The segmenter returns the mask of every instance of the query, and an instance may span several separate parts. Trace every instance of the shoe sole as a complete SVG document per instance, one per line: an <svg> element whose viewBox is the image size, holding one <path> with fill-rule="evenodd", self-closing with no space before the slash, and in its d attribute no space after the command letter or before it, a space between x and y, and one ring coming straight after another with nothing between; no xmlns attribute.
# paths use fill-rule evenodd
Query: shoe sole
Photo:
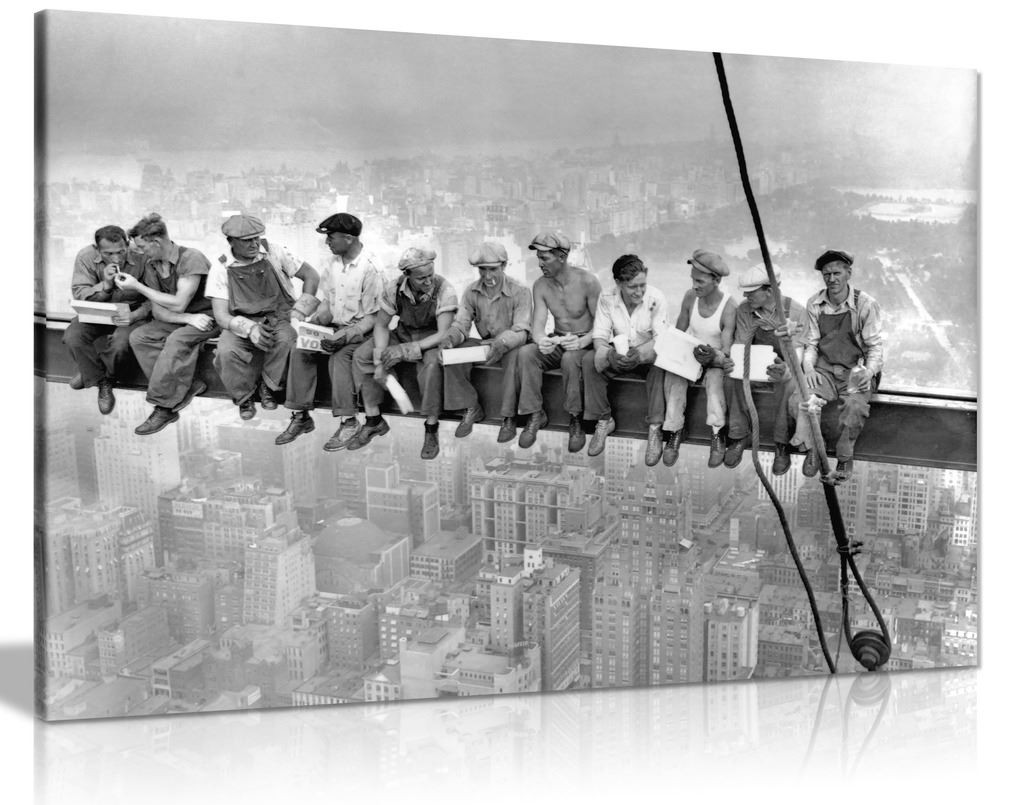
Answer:
<svg viewBox="0 0 1024 805"><path fill-rule="evenodd" d="M344 439L335 440L333 437L324 444L322 449L326 452L336 452L346 449L357 431L354 431L351 435Z"/></svg>
<svg viewBox="0 0 1024 805"><path fill-rule="evenodd" d="M315 430L315 425L311 420L309 427L303 429L286 439L282 440L282 438L285 434L279 435L275 440L275 445L282 445L290 443L296 440L300 436Z"/></svg>
<svg viewBox="0 0 1024 805"><path fill-rule="evenodd" d="M177 413L173 413L173 416L169 418L159 427L153 430L147 431L143 431L138 428L136 428L134 432L138 435L144 436L147 435L152 435L161 431L168 425L173 423L179 420L179 417Z"/></svg>
<svg viewBox="0 0 1024 805"><path fill-rule="evenodd" d="M358 450L368 445L375 437L386 435L390 430L389 426L376 432L364 443L353 446L353 440L350 439L348 444L346 445L346 449L352 451Z"/></svg>

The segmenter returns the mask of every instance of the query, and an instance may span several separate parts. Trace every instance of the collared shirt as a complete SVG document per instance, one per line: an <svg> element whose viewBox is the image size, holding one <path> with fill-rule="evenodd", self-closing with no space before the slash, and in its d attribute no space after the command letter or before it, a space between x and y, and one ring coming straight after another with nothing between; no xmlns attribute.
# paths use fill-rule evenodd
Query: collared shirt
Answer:
<svg viewBox="0 0 1024 805"><path fill-rule="evenodd" d="M474 322L481 339L492 339L507 331L514 333L506 346L513 348L524 345L531 326L532 308L532 292L510 276L504 275L498 295L491 299L487 294L482 280L475 281L466 288L451 328L467 337Z"/></svg>
<svg viewBox="0 0 1024 805"><path fill-rule="evenodd" d="M750 334L757 329L772 331L772 327L766 324L756 316L749 300L744 299L737 307L735 330L733 343L741 345L745 343ZM783 305L789 299L789 313L788 318L795 323L797 328L791 338L793 347L802 347L806 345L808 329L807 311L803 306L788 297L783 297Z"/></svg>
<svg viewBox="0 0 1024 805"><path fill-rule="evenodd" d="M592 333L595 341L611 342L614 336L627 333L629 340L629 346L634 347L652 340L669 327L667 302L662 292L648 284L643 299L630 314L617 287L612 290L603 292L599 298Z"/></svg>
<svg viewBox="0 0 1024 805"><path fill-rule="evenodd" d="M380 302L380 310L392 316L397 315L397 294L401 293L413 302L417 302L417 297L408 285L407 277L403 275L386 283ZM441 285L437 297L436 315L448 312L455 312L458 308L458 298L454 288L448 280L438 275L434 275L435 281L439 281ZM421 300L430 294L425 294L419 296Z"/></svg>
<svg viewBox="0 0 1024 805"><path fill-rule="evenodd" d="M148 303L144 296L136 291L124 291L115 285L111 291L103 289L103 273L106 263L95 245L89 245L80 250L75 259L71 282L72 298L79 301L110 302L127 302L133 310ZM142 281L145 270L145 257L139 253L128 250L125 264L120 267L120 271Z"/></svg>
<svg viewBox="0 0 1024 805"><path fill-rule="evenodd" d="M883 350L884 332L882 328L880 308L876 300L863 291L858 291L856 308L853 304L854 290L851 285L846 299L834 306L828 301L827 289L822 289L808 300L807 311L809 323L805 358L808 362L818 357L817 346L820 340L819 318L823 313L830 315L841 313L845 310L852 310L851 325L856 341L865 354L865 365L871 375L877 374L883 368Z"/></svg>
<svg viewBox="0 0 1024 805"><path fill-rule="evenodd" d="M145 266L144 283L150 287L171 295L176 294L179 277L195 275L199 277L199 284L192 298L186 307L185 312L190 313L205 312L211 309L211 304L204 294L204 287L211 264L204 254L194 248L181 246L172 242L160 257L147 259Z"/></svg>
<svg viewBox="0 0 1024 805"><path fill-rule="evenodd" d="M386 278L375 256L365 248L347 265L340 256L334 255L323 264L319 273L321 278L316 297L328 305L332 323L339 326L350 326L369 316L374 316L379 309Z"/></svg>
<svg viewBox="0 0 1024 805"><path fill-rule="evenodd" d="M206 296L210 298L228 299L228 285L227 268L250 265L266 258L276 273L289 298L293 301L297 298L291 279L298 271L303 263L294 257L286 247L261 240L258 256L250 260L236 259L233 254L222 255L209 271L206 287Z"/></svg>

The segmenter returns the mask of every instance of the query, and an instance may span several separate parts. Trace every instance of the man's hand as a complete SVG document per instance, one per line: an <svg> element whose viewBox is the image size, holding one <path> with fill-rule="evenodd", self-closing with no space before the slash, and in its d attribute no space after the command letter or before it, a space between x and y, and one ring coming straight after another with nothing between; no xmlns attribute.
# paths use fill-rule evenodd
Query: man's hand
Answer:
<svg viewBox="0 0 1024 805"><path fill-rule="evenodd" d="M445 350L454 348L453 337L450 335L446 335L437 345L438 350Z"/></svg>
<svg viewBox="0 0 1024 805"><path fill-rule="evenodd" d="M105 289L110 290L114 289L115 279L121 268L116 264L105 264L102 273L102 281Z"/></svg>
<svg viewBox="0 0 1024 805"><path fill-rule="evenodd" d="M706 367L712 364L715 360L716 352L710 345L703 344L694 348L693 353L695 358L701 365Z"/></svg>
<svg viewBox="0 0 1024 805"><path fill-rule="evenodd" d="M783 359L777 356L772 364L768 366L766 372L771 380L778 382L784 382L790 379L791 375L788 366Z"/></svg>
<svg viewBox="0 0 1024 805"><path fill-rule="evenodd" d="M260 349L264 351L271 349L276 341L276 337L272 329L265 324L261 322L250 331L249 338L252 343Z"/></svg>
<svg viewBox="0 0 1024 805"><path fill-rule="evenodd" d="M721 361L721 367L726 374L731 374L735 367L735 364L731 357L725 356Z"/></svg>
<svg viewBox="0 0 1024 805"><path fill-rule="evenodd" d="M553 353L558 344L556 340L546 335L537 342L538 347L540 354L547 355Z"/></svg>
<svg viewBox="0 0 1024 805"><path fill-rule="evenodd" d="M320 342L321 349L323 349L326 353L331 354L338 351L345 345L346 341L345 331L343 330L332 338L322 338Z"/></svg>
<svg viewBox="0 0 1024 805"><path fill-rule="evenodd" d="M199 331L206 332L213 328L215 321L210 315L198 313L188 315L187 323Z"/></svg>
<svg viewBox="0 0 1024 805"><path fill-rule="evenodd" d="M114 281L118 288L127 291L136 290L139 288L140 284L136 278L128 274L122 272L116 271L114 277Z"/></svg>
<svg viewBox="0 0 1024 805"><path fill-rule="evenodd" d="M870 392L872 376L864 366L858 366L851 371L848 383L851 390L855 392Z"/></svg>
<svg viewBox="0 0 1024 805"><path fill-rule="evenodd" d="M293 308L290 312L290 321L309 322L310 317L305 315L300 311Z"/></svg>
<svg viewBox="0 0 1024 805"><path fill-rule="evenodd" d="M383 363L377 365L374 371L373 376L374 379L379 385L384 386L386 385L386 379L388 374L388 370Z"/></svg>
<svg viewBox="0 0 1024 805"><path fill-rule="evenodd" d="M401 345L394 345L384 348L381 354L381 365L385 372L389 370L403 360L402 354Z"/></svg>
<svg viewBox="0 0 1024 805"><path fill-rule="evenodd" d="M561 344L562 348L566 351L577 351L583 348L581 343L582 339L577 335L571 334L562 337Z"/></svg>
<svg viewBox="0 0 1024 805"><path fill-rule="evenodd" d="M499 364L502 359L509 349L501 340L494 340L489 345L488 357L482 364L486 366L493 366Z"/></svg>
<svg viewBox="0 0 1024 805"><path fill-rule="evenodd" d="M816 389L824 383L824 378L822 374L814 369L809 370L805 370L805 378L810 389Z"/></svg>
<svg viewBox="0 0 1024 805"><path fill-rule="evenodd" d="M616 355L619 371L624 372L632 370L640 363L639 356L636 348L630 348L625 355Z"/></svg>

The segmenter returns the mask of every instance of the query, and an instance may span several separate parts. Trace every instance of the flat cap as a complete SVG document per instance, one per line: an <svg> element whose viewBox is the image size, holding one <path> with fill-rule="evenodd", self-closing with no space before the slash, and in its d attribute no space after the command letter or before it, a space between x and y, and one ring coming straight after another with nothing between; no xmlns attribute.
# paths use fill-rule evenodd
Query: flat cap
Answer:
<svg viewBox="0 0 1024 805"><path fill-rule="evenodd" d="M227 237L232 238L248 239L257 237L265 233L265 226L259 218L246 214L235 214L226 219L221 226L222 233Z"/></svg>
<svg viewBox="0 0 1024 805"><path fill-rule="evenodd" d="M356 217L347 213L335 213L325 219L317 226L315 231L322 234L329 234L334 232L338 232L356 237L361 234L362 224L360 220Z"/></svg>
<svg viewBox="0 0 1024 805"><path fill-rule="evenodd" d="M502 244L494 242L484 242L477 247L469 256L468 261L472 266L495 266L507 263L508 259L507 253L505 248Z"/></svg>
<svg viewBox="0 0 1024 805"><path fill-rule="evenodd" d="M398 263L398 268L403 271L406 271L430 264L436 259L436 252L430 249L424 249L416 247L410 247L405 250L401 256Z"/></svg>
<svg viewBox="0 0 1024 805"><path fill-rule="evenodd" d="M730 270L721 256L717 254L704 249L697 249L687 261L691 266L701 272L709 274L713 276L722 277L729 275Z"/></svg>
<svg viewBox="0 0 1024 805"><path fill-rule="evenodd" d="M571 243L565 235L556 231L545 231L538 234L529 245L529 250L544 251L549 251L555 249L559 249L569 252L571 249Z"/></svg>
<svg viewBox="0 0 1024 805"><path fill-rule="evenodd" d="M758 264L740 275L738 282L741 292L745 292L754 291L764 286L770 285L771 281L766 268L763 264ZM773 266L774 271L777 281L781 284L781 272L778 268Z"/></svg>
<svg viewBox="0 0 1024 805"><path fill-rule="evenodd" d="M833 250L831 249L824 252L815 262L815 270L821 271L824 266L832 262L840 262L844 263L848 266L852 266L854 260L853 256L842 250Z"/></svg>

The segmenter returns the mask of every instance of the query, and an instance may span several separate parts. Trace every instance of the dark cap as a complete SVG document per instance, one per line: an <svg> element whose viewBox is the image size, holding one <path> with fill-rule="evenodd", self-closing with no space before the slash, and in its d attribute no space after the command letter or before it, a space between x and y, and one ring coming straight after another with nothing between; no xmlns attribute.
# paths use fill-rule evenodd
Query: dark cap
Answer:
<svg viewBox="0 0 1024 805"><path fill-rule="evenodd" d="M697 249L687 261L691 266L699 271L720 278L729 275L730 270L721 256L717 254L704 249Z"/></svg>
<svg viewBox="0 0 1024 805"><path fill-rule="evenodd" d="M855 258L844 251L831 249L824 252L815 262L815 270L821 271L825 265L834 262L840 262L844 263L848 266L852 266Z"/></svg>
<svg viewBox="0 0 1024 805"><path fill-rule="evenodd" d="M265 231L265 226L259 218L246 214L235 214L226 219L221 226L222 233L229 238L251 239L262 235Z"/></svg>
<svg viewBox="0 0 1024 805"><path fill-rule="evenodd" d="M468 258L468 262L474 266L496 266L506 264L508 260L506 249L502 244L494 242L484 242L473 251Z"/></svg>
<svg viewBox="0 0 1024 805"><path fill-rule="evenodd" d="M553 231L545 231L538 234L528 246L529 250L544 251L548 251L556 249L560 249L568 253L571 249L571 243L566 236L559 232Z"/></svg>
<svg viewBox="0 0 1024 805"><path fill-rule="evenodd" d="M338 232L355 237L359 236L361 232L362 226L360 219L347 213L335 213L322 221L316 228L316 232L323 234L329 234L334 232Z"/></svg>

